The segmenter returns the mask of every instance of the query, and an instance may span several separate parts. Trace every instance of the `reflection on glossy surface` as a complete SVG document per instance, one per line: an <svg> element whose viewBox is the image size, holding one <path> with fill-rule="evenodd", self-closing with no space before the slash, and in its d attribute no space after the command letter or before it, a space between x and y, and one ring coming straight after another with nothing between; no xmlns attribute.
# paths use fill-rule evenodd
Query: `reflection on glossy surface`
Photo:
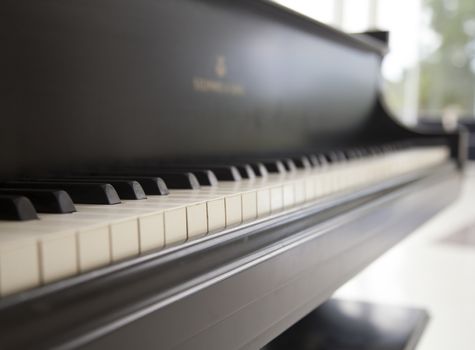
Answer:
<svg viewBox="0 0 475 350"><path fill-rule="evenodd" d="M419 309L407 308L333 299L323 304L266 346L261 350L286 350L290 349L307 350L364 350L368 349L381 350L392 350L413 349L428 319L426 312Z"/></svg>
<svg viewBox="0 0 475 350"><path fill-rule="evenodd" d="M423 308L429 312L431 320L418 346L417 350L473 350L475 342L475 246L472 242L475 228L474 215L475 181L475 164L471 164L467 170L464 188L459 200L422 226L401 243L377 260L365 270L337 291L335 296L339 298L368 301L387 304L408 305Z"/></svg>

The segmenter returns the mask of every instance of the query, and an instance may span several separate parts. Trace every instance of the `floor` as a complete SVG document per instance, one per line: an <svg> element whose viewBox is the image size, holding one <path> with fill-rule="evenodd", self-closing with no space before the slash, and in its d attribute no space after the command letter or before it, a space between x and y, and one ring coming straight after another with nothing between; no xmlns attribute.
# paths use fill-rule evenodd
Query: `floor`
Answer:
<svg viewBox="0 0 475 350"><path fill-rule="evenodd" d="M405 240L387 253L337 291L335 296L340 298L421 307L430 312L431 320L417 348L419 350L475 350L475 165L469 165L463 191L459 199L452 205L421 227Z"/></svg>

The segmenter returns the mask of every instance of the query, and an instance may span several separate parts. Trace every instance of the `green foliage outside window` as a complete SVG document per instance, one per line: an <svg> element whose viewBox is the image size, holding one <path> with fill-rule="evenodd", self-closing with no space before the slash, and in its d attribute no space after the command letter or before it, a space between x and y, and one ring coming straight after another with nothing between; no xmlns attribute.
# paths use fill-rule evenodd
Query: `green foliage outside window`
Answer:
<svg viewBox="0 0 475 350"><path fill-rule="evenodd" d="M420 40L419 54L420 60L415 66L405 70L403 79L397 82L387 82L386 91L389 104L395 109L397 113L401 113L405 102L404 97L405 81L413 74L418 74L418 79L414 80L419 84L418 108L420 116L437 117L448 111L454 111L462 117L475 116L475 0L422 0L422 9L429 19L426 24L432 35L429 43Z"/></svg>

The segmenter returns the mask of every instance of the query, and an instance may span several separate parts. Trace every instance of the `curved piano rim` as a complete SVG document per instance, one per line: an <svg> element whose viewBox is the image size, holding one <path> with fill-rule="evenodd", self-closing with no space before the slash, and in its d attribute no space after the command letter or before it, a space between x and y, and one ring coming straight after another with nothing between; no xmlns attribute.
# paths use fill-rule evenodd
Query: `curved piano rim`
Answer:
<svg viewBox="0 0 475 350"><path fill-rule="evenodd" d="M0 301L0 346L4 349L33 346L37 348L128 348L136 345L141 348L222 349L255 348L263 345L329 297L336 289L418 226L456 198L461 184L460 170L451 162L439 167L395 178L365 189L336 196L249 224L240 226L169 249L124 262L34 290L8 297Z"/></svg>

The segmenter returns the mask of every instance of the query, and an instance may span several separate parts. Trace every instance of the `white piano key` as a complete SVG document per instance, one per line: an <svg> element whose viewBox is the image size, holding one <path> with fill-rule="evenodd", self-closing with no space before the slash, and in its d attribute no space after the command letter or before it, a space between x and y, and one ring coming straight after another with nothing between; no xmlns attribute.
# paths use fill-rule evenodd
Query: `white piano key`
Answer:
<svg viewBox="0 0 475 350"><path fill-rule="evenodd" d="M206 202L196 204L187 206L186 208L187 216L187 221L188 239L190 239L203 236L207 234L208 230L207 213L207 209Z"/></svg>
<svg viewBox="0 0 475 350"><path fill-rule="evenodd" d="M140 252L141 254L155 250L163 248L165 245L165 236L164 217L164 213L156 213L158 214L140 216L138 224L139 226L139 236Z"/></svg>
<svg viewBox="0 0 475 350"><path fill-rule="evenodd" d="M193 219L189 218L188 229L188 235L191 237L196 237L201 236L209 232L214 232L217 230L224 229L226 224L226 220L225 199L226 195L234 192L230 191L209 191L205 188L204 190L184 191L172 191L170 195L170 200L175 201L181 200L199 202L199 208L194 208L189 214L193 213L194 217ZM198 204L192 204L192 206L196 206Z"/></svg>
<svg viewBox="0 0 475 350"><path fill-rule="evenodd" d="M283 207L287 209L292 207L295 203L295 185L292 183L287 183L282 186L282 197Z"/></svg>
<svg viewBox="0 0 475 350"><path fill-rule="evenodd" d="M306 195L305 182L303 178L298 180L297 179L294 183L294 185L295 195L294 193L295 199L295 204L299 204L304 203L306 199Z"/></svg>
<svg viewBox="0 0 475 350"><path fill-rule="evenodd" d="M41 273L43 283L48 283L64 279L75 275L79 272L76 237L75 232L71 230L49 235L39 240L40 254L40 263L42 274Z"/></svg>
<svg viewBox="0 0 475 350"><path fill-rule="evenodd" d="M226 226L231 226L239 224L242 222L242 201L240 195L234 195L225 197L226 222Z"/></svg>
<svg viewBox="0 0 475 350"><path fill-rule="evenodd" d="M325 172L321 172L316 175L314 179L315 187L314 185L315 190L315 194L316 198L324 196L330 193L331 191L331 184L329 176L330 175Z"/></svg>
<svg viewBox="0 0 475 350"><path fill-rule="evenodd" d="M66 278L77 274L79 270L78 265L76 238L76 231L69 229L63 229L60 227L46 226L40 226L33 222L30 222L26 225L16 222L12 222L4 224L3 222L0 228L1 232L7 231L18 235L27 234L34 234L37 239L39 250L39 261L41 273L41 279L42 283L47 283Z"/></svg>
<svg viewBox="0 0 475 350"><path fill-rule="evenodd" d="M137 256L139 252L139 244L138 221L137 216L132 216L122 215L118 213L104 212L103 210L104 206L98 206L95 212L82 212L80 208L77 213L59 215L51 214L43 214L40 218L45 221L64 222L67 220L73 225L78 221L91 223L93 225L102 225L102 227L93 228L94 232L106 232L109 236L108 241L110 245L109 254L102 259L92 263L93 267L100 261L104 264L108 264L108 260L117 261L125 258ZM84 266L88 269L88 263L81 259L90 255L82 251L87 250L83 245L91 239L87 238L79 247L80 253L80 261L83 263L81 267L82 271ZM78 232L81 241L83 233L81 228ZM99 242L103 243L104 239ZM87 233L90 230L86 229Z"/></svg>
<svg viewBox="0 0 475 350"><path fill-rule="evenodd" d="M137 219L131 219L123 222L117 223L111 223L110 228L111 256L112 261L118 261L127 258L138 256L139 252L139 224Z"/></svg>
<svg viewBox="0 0 475 350"><path fill-rule="evenodd" d="M165 242L165 246L172 245L185 242L187 240L187 236L186 207L181 207L181 208L170 210L164 211L164 220Z"/></svg>
<svg viewBox="0 0 475 350"><path fill-rule="evenodd" d="M257 191L250 191L248 192L244 192L241 197L242 199L242 219L243 221L247 221L255 219L257 216Z"/></svg>
<svg viewBox="0 0 475 350"><path fill-rule="evenodd" d="M224 197L220 199L216 199L207 201L208 228L208 232L211 233L216 232L225 228L226 224L226 217L225 202Z"/></svg>
<svg viewBox="0 0 475 350"><path fill-rule="evenodd" d="M77 236L79 268L81 272L89 271L102 266L108 265L111 261L111 250L109 232L109 228L106 226L100 226L94 229L88 229L79 231Z"/></svg>
<svg viewBox="0 0 475 350"><path fill-rule="evenodd" d="M214 188L195 190L193 194L192 193L193 198L207 199L212 198L213 200L219 196L224 199L223 206L224 204L224 211L220 209L211 214L211 216L216 217L224 212L226 226L230 226L238 224L242 222L244 214L251 218L256 210L255 196L255 191L249 191L247 186L243 186L246 190L234 184L226 189L227 185L223 185L224 188L218 186ZM175 195L174 199L181 195L186 195L184 192L180 193L177 195L175 191L172 195ZM241 198L246 193L246 198ZM216 220L223 220L220 218Z"/></svg>
<svg viewBox="0 0 475 350"><path fill-rule="evenodd" d="M151 213L163 215L163 223L165 237L164 242L167 245L185 242L188 238L188 230L193 236L206 234L207 228L206 202L201 201L197 203L190 200L183 199L183 200L167 198L167 196L151 196L147 199L138 201L123 201L123 203L112 206L99 206L96 208L89 207L89 213L96 211L98 215L107 212L107 215L117 216L117 218L125 216L129 213L133 213L137 222L137 231L131 231L128 236L124 234L113 234L119 230L126 224L122 223L111 226L112 251L114 260L136 255L135 248L139 246L139 238L141 234L150 237L155 233L149 231L145 232L138 232L138 228L153 230L150 225L139 225L142 219L141 210L147 216L153 215ZM78 206L79 214L84 206ZM130 249L131 243L132 239L134 250ZM155 234L161 235L160 228ZM188 205L193 207L188 210ZM127 256L124 256L125 252L127 252Z"/></svg>
<svg viewBox="0 0 475 350"><path fill-rule="evenodd" d="M305 178L305 201L309 201L314 200L316 196L315 189L315 182L316 182L314 173L313 175L312 173L311 175Z"/></svg>
<svg viewBox="0 0 475 350"><path fill-rule="evenodd" d="M338 191L338 186L336 178L336 171L335 166L334 166L330 168L328 172L324 174L324 180L325 178L324 187L324 195L328 195L332 194L337 191Z"/></svg>
<svg viewBox="0 0 475 350"><path fill-rule="evenodd" d="M270 188L270 205L271 213L280 212L283 208L284 203L283 198L283 190L282 186L274 186Z"/></svg>
<svg viewBox="0 0 475 350"><path fill-rule="evenodd" d="M250 200L251 196L250 193L247 199L242 200L243 221L248 217L254 217L254 211L260 217L270 214L270 199L269 188L278 183L281 183L283 178L280 176L269 176L264 179L257 179L253 181L247 180L240 181L239 186L235 184L231 185L233 191L237 191L242 194L251 191L256 193L252 195L253 200ZM218 183L218 188L222 189L222 185L226 190L227 184ZM256 202L254 203L254 197Z"/></svg>
<svg viewBox="0 0 475 350"><path fill-rule="evenodd" d="M217 190L214 188L203 188L199 190L172 190L167 198L154 198L157 200L167 200L171 203L187 203L188 229L188 237L193 238L205 235L209 231L215 231L223 228L226 224L226 211L225 207L226 198L229 194L233 199L236 195L234 191L230 190ZM230 210L227 215L234 215L235 211ZM233 222L234 217L230 217L227 222Z"/></svg>
<svg viewBox="0 0 475 350"><path fill-rule="evenodd" d="M125 201L113 206L77 205L78 213L57 215L41 214L40 219L33 222L0 222L0 295L6 295L62 279L109 264L113 262L184 242L232 226L284 210L320 197L369 185L408 172L433 166L449 158L447 147L429 149L422 148L389 153L383 156L373 156L367 159L357 159L309 171L299 171L281 176L270 175L264 179L244 180L237 182L219 182L217 186L195 190L172 190L168 196L154 196L138 201Z"/></svg>
<svg viewBox="0 0 475 350"><path fill-rule="evenodd" d="M21 238L17 232L11 233L1 231L0 240L0 296L4 296L35 287L40 284L40 277L39 254L37 240L34 234L21 234Z"/></svg>
<svg viewBox="0 0 475 350"><path fill-rule="evenodd" d="M243 221L249 220L257 217L266 215L270 213L270 203L269 186L266 181L254 181L244 180L246 181L241 181L242 185L238 190L239 194L241 195L242 217ZM232 218L227 220L227 222L236 222Z"/></svg>
<svg viewBox="0 0 475 350"><path fill-rule="evenodd" d="M271 207L270 190L269 188L265 188L257 191L257 216L259 217L263 217L270 214L271 212Z"/></svg>
<svg viewBox="0 0 475 350"><path fill-rule="evenodd" d="M76 209L81 213L98 214L98 215L106 213L118 215L120 217L125 217L136 218L138 227L138 236L139 252L141 253L162 248L164 247L164 235L163 210L158 209L151 207L137 207L131 208L125 201L120 204L112 206L82 205L76 205ZM131 256L135 254L135 252L130 251ZM132 246L135 246L135 240Z"/></svg>
<svg viewBox="0 0 475 350"><path fill-rule="evenodd" d="M159 214L163 216L164 245L167 246L185 242L188 238L187 209L186 203L190 204L188 199L180 201L174 200L172 201L165 198L160 198L163 196L149 196L146 200L134 201L123 201L123 203L115 205L117 211L122 210L136 209L137 210L145 210L151 216L150 211L154 211L155 215ZM149 225L141 226L142 215L138 217L139 227L149 229L153 229L153 227ZM149 237L153 236L154 232L146 231L145 235ZM161 231L159 228L154 234L161 235ZM191 220L190 223L193 230L195 221ZM157 217L152 220L160 221L161 219ZM114 210L112 208L107 210ZM159 248L158 246L154 248Z"/></svg>
<svg viewBox="0 0 475 350"><path fill-rule="evenodd" d="M207 214L207 208L206 201L194 201L189 199L165 198L157 198L153 197L146 200L138 201L129 201L123 204L126 208L132 206L136 208L155 208L164 212L165 218L164 230L165 234L165 244L172 244L185 241L189 238L194 238L205 235L208 231ZM172 223L171 220L175 220L183 209L185 214L183 223ZM171 210L175 214L168 214ZM183 233L183 227L185 227L185 231ZM171 231L176 229L179 231ZM167 236L172 237L167 239Z"/></svg>
<svg viewBox="0 0 475 350"><path fill-rule="evenodd" d="M39 214L40 219L34 222L22 223L10 223L0 222L0 232L8 230L11 225L15 225L17 232L30 232L36 233L41 247L49 248L48 251L56 251L60 249L71 252L71 239L65 239L60 242L56 242L57 250L53 250L53 248L48 240L61 237L74 233L76 244L77 259L78 264L71 265L71 260L67 259L63 253L62 261L64 264L64 269L69 271L68 276L76 272L79 267L79 271L85 271L106 265L110 263L110 247L109 226L98 218L91 220L83 219L75 213L58 215L50 214ZM57 279L54 271L48 272L48 269L44 274L44 278L53 280ZM50 257L40 257L47 267L47 261ZM53 259L62 259L60 255Z"/></svg>

